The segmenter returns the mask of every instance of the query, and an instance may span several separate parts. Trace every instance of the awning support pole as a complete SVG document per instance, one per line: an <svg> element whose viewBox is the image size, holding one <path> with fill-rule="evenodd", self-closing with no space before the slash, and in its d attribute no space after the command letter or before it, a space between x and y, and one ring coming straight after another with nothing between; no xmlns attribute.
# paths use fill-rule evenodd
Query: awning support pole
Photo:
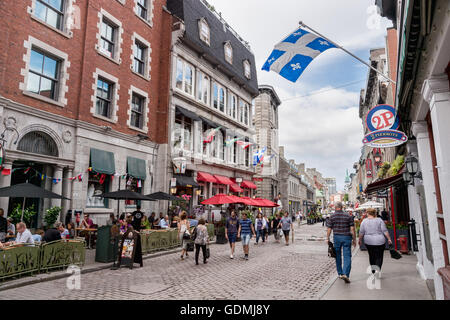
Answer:
<svg viewBox="0 0 450 320"><path fill-rule="evenodd" d="M395 250L397 250L397 243L396 234L395 217L394 202L393 187L390 188L391 204L392 220L393 226L393 230Z"/></svg>

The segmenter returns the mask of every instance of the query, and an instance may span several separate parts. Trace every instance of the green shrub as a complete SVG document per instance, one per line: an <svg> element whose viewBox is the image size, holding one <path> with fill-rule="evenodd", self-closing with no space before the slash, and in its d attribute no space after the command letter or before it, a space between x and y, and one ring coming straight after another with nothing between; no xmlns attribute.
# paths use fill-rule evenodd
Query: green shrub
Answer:
<svg viewBox="0 0 450 320"><path fill-rule="evenodd" d="M36 214L36 212L34 208L34 204L24 209L23 218L23 222L25 222L28 228L30 226L33 218ZM22 206L18 203L13 209L11 214L8 216L13 219L13 223L15 224L21 221L22 211Z"/></svg>
<svg viewBox="0 0 450 320"><path fill-rule="evenodd" d="M57 206L55 206L46 210L46 213L44 217L44 221L46 222L47 227L51 228L58 219L61 212L61 207Z"/></svg>

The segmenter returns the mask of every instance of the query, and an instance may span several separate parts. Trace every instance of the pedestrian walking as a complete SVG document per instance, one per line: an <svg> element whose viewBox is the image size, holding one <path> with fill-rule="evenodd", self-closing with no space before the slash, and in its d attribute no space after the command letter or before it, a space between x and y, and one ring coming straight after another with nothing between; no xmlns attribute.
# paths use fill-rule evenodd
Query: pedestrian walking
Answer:
<svg viewBox="0 0 450 320"><path fill-rule="evenodd" d="M182 245L181 260L184 260L184 255L185 253L187 258L188 257L187 248L188 240L189 242L188 236L188 234L190 238L190 226L189 222L187 218L187 213L183 210L180 215L180 220L177 225L178 231L178 236Z"/></svg>
<svg viewBox="0 0 450 320"><path fill-rule="evenodd" d="M371 208L367 209L368 217L362 221L360 226L359 237L359 243L360 247L363 241L367 248L369 255L369 261L372 268L372 273L375 273L377 271L381 271L383 260L386 238L390 246L392 243L389 233L383 220L377 216L375 209ZM380 269L376 270L376 265Z"/></svg>
<svg viewBox="0 0 450 320"><path fill-rule="evenodd" d="M225 229L225 236L228 241L229 241L230 247L231 252L230 257L232 260L234 257L235 245L237 237L239 225L239 220L234 209L231 212L231 216L227 218Z"/></svg>
<svg viewBox="0 0 450 320"><path fill-rule="evenodd" d="M280 217L279 213L275 213L275 215L271 223L272 232L274 233L274 237L277 243L281 242L279 240L280 238L278 230L278 226L280 222Z"/></svg>
<svg viewBox="0 0 450 320"><path fill-rule="evenodd" d="M384 208L381 213L381 219L384 221L389 221L389 215L388 213Z"/></svg>
<svg viewBox="0 0 450 320"><path fill-rule="evenodd" d="M261 236L262 240L263 244L265 241L265 235L266 221L263 217L261 213L259 212L255 220L256 234L256 240L255 245L257 245Z"/></svg>
<svg viewBox="0 0 450 320"><path fill-rule="evenodd" d="M195 261L197 266L199 264L198 261L199 256L200 248L202 249L203 259L203 263L206 264L207 262L207 244L209 244L209 237L208 233L207 228L205 225L205 221L202 217L198 222L198 226L196 228L196 236L194 241L195 245Z"/></svg>
<svg viewBox="0 0 450 320"><path fill-rule="evenodd" d="M290 217L289 216L287 211L284 212L284 216L285 217L281 218L278 228L281 228L285 237L286 245L287 247L289 244L289 235L291 228L293 231L293 223Z"/></svg>
<svg viewBox="0 0 450 320"><path fill-rule="evenodd" d="M336 266L339 277L347 283L351 283L349 278L351 269L351 247L356 245L356 237L353 217L343 211L343 206L341 202L337 202L335 205L335 211L331 216L328 222L327 228L327 239L329 243L332 230L333 232L334 247L336 252ZM343 262L342 259L342 252L343 254Z"/></svg>
<svg viewBox="0 0 450 320"><path fill-rule="evenodd" d="M263 214L263 218L265 221L265 233L264 231L265 238L266 243L268 240L268 238L270 230L270 223L268 218L266 214Z"/></svg>
<svg viewBox="0 0 450 320"><path fill-rule="evenodd" d="M248 260L249 250L249 244L252 237L253 236L255 236L255 230L252 222L247 216L246 211L242 212L242 217L240 221L239 222L239 228L238 233L240 236L243 245L244 257L245 260Z"/></svg>

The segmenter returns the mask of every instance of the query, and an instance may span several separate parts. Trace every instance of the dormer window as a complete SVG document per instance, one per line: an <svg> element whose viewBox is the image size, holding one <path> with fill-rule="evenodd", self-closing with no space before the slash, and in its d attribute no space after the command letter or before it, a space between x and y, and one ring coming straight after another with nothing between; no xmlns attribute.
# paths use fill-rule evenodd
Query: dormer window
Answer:
<svg viewBox="0 0 450 320"><path fill-rule="evenodd" d="M207 44L210 45L210 28L207 22L204 18L203 18L199 20L199 35L201 40Z"/></svg>
<svg viewBox="0 0 450 320"><path fill-rule="evenodd" d="M250 79L251 77L251 71L250 64L248 60L245 60L243 63L244 70L244 74L247 79Z"/></svg>
<svg viewBox="0 0 450 320"><path fill-rule="evenodd" d="M230 42L229 41L225 43L224 46L225 59L228 63L232 64L233 58L233 50Z"/></svg>

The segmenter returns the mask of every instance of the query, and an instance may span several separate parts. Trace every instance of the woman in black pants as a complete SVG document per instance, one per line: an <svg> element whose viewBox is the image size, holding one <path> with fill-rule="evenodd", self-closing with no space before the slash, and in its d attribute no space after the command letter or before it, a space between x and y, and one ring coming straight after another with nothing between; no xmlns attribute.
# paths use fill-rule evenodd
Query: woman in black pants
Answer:
<svg viewBox="0 0 450 320"><path fill-rule="evenodd" d="M207 229L205 225L205 221L202 217L198 222L198 226L196 228L196 234L194 244L195 242L195 261L197 266L199 264L198 261L199 256L200 248L202 249L203 257L203 263L205 264L207 263L206 252L206 245L209 244L209 238Z"/></svg>
<svg viewBox="0 0 450 320"><path fill-rule="evenodd" d="M386 239L387 239L389 244L392 244L389 234L384 221L377 217L375 209L371 208L366 211L367 215L367 218L363 220L360 227L359 236L359 245L361 246L363 240L368 251L370 264L372 268L372 273L374 273L381 270L382 265ZM379 270L376 270L378 266Z"/></svg>

